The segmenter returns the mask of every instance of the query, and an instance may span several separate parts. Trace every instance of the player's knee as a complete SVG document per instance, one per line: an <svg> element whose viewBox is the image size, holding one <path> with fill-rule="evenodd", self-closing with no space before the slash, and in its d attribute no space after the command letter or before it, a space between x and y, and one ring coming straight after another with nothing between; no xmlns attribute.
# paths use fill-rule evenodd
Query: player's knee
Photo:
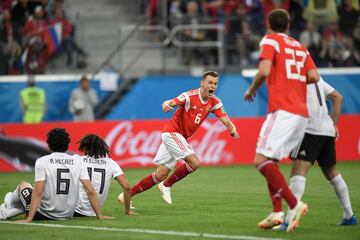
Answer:
<svg viewBox="0 0 360 240"><path fill-rule="evenodd" d="M167 178L167 174L157 174L156 176L159 181L159 182L163 181Z"/></svg>
<svg viewBox="0 0 360 240"><path fill-rule="evenodd" d="M193 162L190 164L189 164L194 171L200 167L201 166L201 162L199 161L195 161Z"/></svg>
<svg viewBox="0 0 360 240"><path fill-rule="evenodd" d="M253 163L256 167L257 166L266 161L268 160L270 160L265 157L265 156L258 154L256 154L254 158Z"/></svg>
<svg viewBox="0 0 360 240"><path fill-rule="evenodd" d="M27 187L21 190L20 191L20 198L22 205L27 212L30 208L31 199L32 191L33 189L29 187Z"/></svg>
<svg viewBox="0 0 360 240"><path fill-rule="evenodd" d="M32 188L32 185L29 183L25 181L21 181L23 182L20 182L18 186L19 192L26 188Z"/></svg>

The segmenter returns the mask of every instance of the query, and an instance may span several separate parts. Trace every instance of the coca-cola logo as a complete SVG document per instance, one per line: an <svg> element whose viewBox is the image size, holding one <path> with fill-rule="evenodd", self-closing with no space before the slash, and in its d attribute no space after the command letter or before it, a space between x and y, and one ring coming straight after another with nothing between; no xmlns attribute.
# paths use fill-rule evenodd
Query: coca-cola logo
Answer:
<svg viewBox="0 0 360 240"><path fill-rule="evenodd" d="M145 131L147 130L135 131L134 128L134 123L130 121L123 121L116 125L110 130L105 139L112 151L114 160L118 161L121 165L137 163L144 166L152 163L152 161L161 143L161 131L155 130ZM205 130L205 134L203 134L201 138L193 138L189 143L194 149L197 155L204 164L215 164L221 162L230 163L233 161L234 157L232 153L225 150L226 146L226 140L220 138L221 133L227 131L220 121L211 122L209 121L203 121L201 128Z"/></svg>

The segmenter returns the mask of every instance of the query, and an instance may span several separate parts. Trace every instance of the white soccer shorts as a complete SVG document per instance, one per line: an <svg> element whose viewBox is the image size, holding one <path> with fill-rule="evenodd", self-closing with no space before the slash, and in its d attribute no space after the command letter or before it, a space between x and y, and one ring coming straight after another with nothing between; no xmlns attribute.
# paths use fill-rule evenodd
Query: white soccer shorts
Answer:
<svg viewBox="0 0 360 240"><path fill-rule="evenodd" d="M162 142L153 161L156 165L163 165L170 169L174 169L177 161L181 160L190 155L195 153L193 149L182 135L178 133L172 132L166 132L161 134Z"/></svg>
<svg viewBox="0 0 360 240"><path fill-rule="evenodd" d="M276 111L268 114L266 119L262 126L258 140L256 149L256 153L261 154L267 157L280 160L284 158L289 156L290 153L298 143L302 140L308 123L308 119L300 115L293 114L286 111L280 110Z"/></svg>

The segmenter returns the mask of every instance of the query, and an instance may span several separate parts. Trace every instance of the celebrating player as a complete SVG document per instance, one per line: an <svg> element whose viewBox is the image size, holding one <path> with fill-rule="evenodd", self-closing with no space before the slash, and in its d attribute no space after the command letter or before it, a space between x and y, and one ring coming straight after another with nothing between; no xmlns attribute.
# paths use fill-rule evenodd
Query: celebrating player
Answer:
<svg viewBox="0 0 360 240"><path fill-rule="evenodd" d="M69 134L62 128L55 128L48 132L47 139L48 146L52 153L36 160L35 165L35 185L33 190L29 183L23 182L19 185L15 191L6 195L5 202L1 207L1 214L3 219L8 219L19 214L20 209L15 209L20 201L24 210L29 212L27 219L20 221L25 222L31 222L35 220L67 219L72 218L74 213L79 194L79 185L82 184L86 190L89 199L98 219L111 219L102 215L98 198L94 189L90 182L87 170L82 161L80 161L77 157L66 154L70 141Z"/></svg>
<svg viewBox="0 0 360 240"><path fill-rule="evenodd" d="M118 182L123 189L124 193L124 213L131 216L133 213L130 209L130 192L129 194L130 186L121 168L109 157L110 149L104 140L95 134L88 134L80 140L78 149L86 155L81 157L81 160L87 168L90 179L99 199L101 208L106 200L111 182L113 178ZM75 216L95 216L95 212L91 206L84 186L80 186L80 192L75 212Z"/></svg>
<svg viewBox="0 0 360 240"><path fill-rule="evenodd" d="M298 226L301 215L307 211L308 207L305 203L298 201L289 188L283 175L278 168L277 161L287 157L291 151L301 139L304 133L308 120L308 113L306 105L306 84L318 81L319 77L312 59L305 47L295 40L285 34L289 27L290 18L288 12L282 9L276 9L269 13L268 20L270 27L270 33L263 37L260 43L261 50L259 68L253 82L244 95L245 101L252 102L260 85L267 79L268 95L268 112L266 120L261 129L257 144L254 162L257 168L267 181L269 191L273 204L273 212L265 219L257 225L261 228L268 229L283 222L284 215L281 206L274 205L276 198L284 198L289 206L289 210L285 221L289 223L286 231L293 231Z"/></svg>
<svg viewBox="0 0 360 240"><path fill-rule="evenodd" d="M223 104L219 98L214 95L218 85L219 75L213 71L208 71L203 74L201 81L201 88L188 91L183 93L176 98L164 101L162 107L164 112L168 112L179 106L172 118L164 128L161 135L162 141L157 153L153 162L158 166L155 172L144 178L131 188L130 192L131 198L139 193L147 190L159 182L158 188L164 201L169 204L172 204L171 193L170 191L173 184L179 181L200 167L200 161L192 148L186 140L194 134L194 132L198 129L209 113L213 113L227 128L230 133L235 139L239 138L235 125L231 121L224 110ZM171 170L174 169L178 160L184 160L185 163L176 168L173 174L169 178L168 176ZM123 201L123 193L119 195L119 200Z"/></svg>

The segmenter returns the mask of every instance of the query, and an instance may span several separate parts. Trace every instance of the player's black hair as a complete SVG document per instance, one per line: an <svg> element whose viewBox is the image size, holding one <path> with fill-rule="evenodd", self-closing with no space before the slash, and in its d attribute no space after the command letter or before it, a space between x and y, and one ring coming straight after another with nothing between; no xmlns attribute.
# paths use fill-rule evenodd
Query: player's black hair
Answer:
<svg viewBox="0 0 360 240"><path fill-rule="evenodd" d="M207 76L209 75L213 77L219 77L219 74L215 71L207 71L203 73L202 79L203 81L206 77Z"/></svg>
<svg viewBox="0 0 360 240"><path fill-rule="evenodd" d="M81 80L80 78L80 83L84 82L85 81L89 81L87 77L85 76L87 75L82 75Z"/></svg>
<svg viewBox="0 0 360 240"><path fill-rule="evenodd" d="M78 143L79 145L78 150L94 158L105 157L111 153L110 149L106 142L100 137L94 134L88 134L82 138Z"/></svg>
<svg viewBox="0 0 360 240"><path fill-rule="evenodd" d="M49 149L53 152L66 152L68 149L69 144L71 140L69 136L69 135L64 128L53 128L55 129L50 130L47 135L47 142Z"/></svg>
<svg viewBox="0 0 360 240"><path fill-rule="evenodd" d="M270 25L270 28L275 32L282 33L286 32L290 21L290 17L287 11L283 9L275 9L271 11L268 16L268 20Z"/></svg>

